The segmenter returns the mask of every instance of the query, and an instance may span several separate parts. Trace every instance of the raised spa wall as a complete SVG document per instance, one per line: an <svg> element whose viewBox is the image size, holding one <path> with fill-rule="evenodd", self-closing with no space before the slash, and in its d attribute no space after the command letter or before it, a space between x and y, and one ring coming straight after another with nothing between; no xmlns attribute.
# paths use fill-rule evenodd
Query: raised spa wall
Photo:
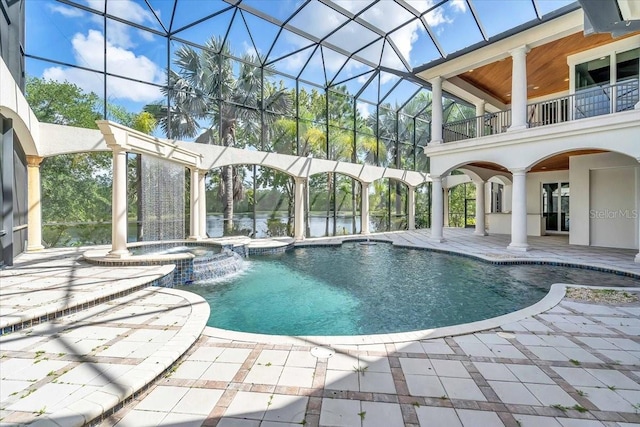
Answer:
<svg viewBox="0 0 640 427"><path fill-rule="evenodd" d="M140 265L144 266L157 265L175 265L173 272L157 285L168 287L184 285L189 285L195 282L220 278L241 270L243 259L252 255L266 255L282 253L293 248L293 244L276 247L251 247L247 244L221 244L199 241L172 241L170 242L152 242L130 245L129 248L156 247L163 249L182 246L221 248L221 252L206 256L195 256L189 253L162 254L158 255L150 254L134 255L124 258L109 258L105 254L97 254L91 251L84 254L84 259L91 264L106 266L129 266Z"/></svg>

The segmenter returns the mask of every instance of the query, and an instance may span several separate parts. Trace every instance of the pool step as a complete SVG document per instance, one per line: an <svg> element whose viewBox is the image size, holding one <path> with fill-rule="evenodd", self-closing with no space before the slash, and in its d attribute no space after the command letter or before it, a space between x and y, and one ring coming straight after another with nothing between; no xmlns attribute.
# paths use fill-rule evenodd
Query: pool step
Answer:
<svg viewBox="0 0 640 427"><path fill-rule="evenodd" d="M172 287L174 265L161 266L109 267L94 266L70 257L56 258L56 265L48 266L46 261L32 265L25 263L18 263L14 268L2 271L2 292L0 296L0 335L11 333L72 314L122 297L150 286Z"/></svg>

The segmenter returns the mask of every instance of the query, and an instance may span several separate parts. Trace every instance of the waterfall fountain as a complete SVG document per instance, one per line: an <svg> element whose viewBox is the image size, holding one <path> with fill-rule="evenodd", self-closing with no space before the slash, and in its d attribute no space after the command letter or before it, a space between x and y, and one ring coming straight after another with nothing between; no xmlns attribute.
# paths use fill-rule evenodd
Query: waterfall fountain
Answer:
<svg viewBox="0 0 640 427"><path fill-rule="evenodd" d="M241 270L243 262L237 248L204 241L185 241L185 166L160 158L143 155L141 163L139 194L142 226L140 242L127 245L131 255L123 258L111 259L106 256L106 250L91 250L84 253L85 260L93 264L114 266L147 265L159 265L174 264L175 268L169 279L163 282L166 286L182 285L223 276Z"/></svg>

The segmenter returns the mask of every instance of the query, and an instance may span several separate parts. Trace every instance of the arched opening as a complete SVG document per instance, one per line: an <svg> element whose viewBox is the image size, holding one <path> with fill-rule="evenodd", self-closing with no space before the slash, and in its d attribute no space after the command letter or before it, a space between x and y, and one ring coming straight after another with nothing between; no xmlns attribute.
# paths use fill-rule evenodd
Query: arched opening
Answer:
<svg viewBox="0 0 640 427"><path fill-rule="evenodd" d="M112 160L111 153L77 153L59 155L45 158L40 167L42 191L42 239L44 247L55 247L106 244L111 243L111 222ZM137 191L128 191L128 197L130 204L129 218L132 223L129 228L129 240L136 240L136 209ZM135 190L136 175L130 167L129 180L129 190Z"/></svg>
<svg viewBox="0 0 640 427"><path fill-rule="evenodd" d="M371 213L370 217L371 225L371 232L375 232L405 230L408 228L408 186L401 181L389 178L385 178L373 182L372 189L370 196Z"/></svg>
<svg viewBox="0 0 640 427"><path fill-rule="evenodd" d="M206 229L209 237L220 237L226 235L242 235L256 238L293 236L294 212L294 181L292 176L272 168L255 165L236 165L212 169L207 176L205 183L206 193ZM232 215L230 226L230 232L225 231L225 208L227 187L225 183L225 170L232 169L232 194L233 198Z"/></svg>
<svg viewBox="0 0 640 427"><path fill-rule="evenodd" d="M527 202L529 210L540 215L542 222L543 234L548 235L563 236L572 244L633 249L637 249L639 237L638 208L638 194L640 194L640 167L636 159L625 154L599 149L584 148L554 153L540 159L532 165L527 177L528 198Z"/></svg>
<svg viewBox="0 0 640 427"><path fill-rule="evenodd" d="M360 219L362 202L362 188L360 183L352 177L342 174L330 172L312 175L309 179L307 187L306 222L306 237L313 237L330 236L360 233L361 229Z"/></svg>
<svg viewBox="0 0 640 427"><path fill-rule="evenodd" d="M431 209L432 187L431 182L426 182L416 187L415 206L415 225L416 229L427 229L431 227Z"/></svg>

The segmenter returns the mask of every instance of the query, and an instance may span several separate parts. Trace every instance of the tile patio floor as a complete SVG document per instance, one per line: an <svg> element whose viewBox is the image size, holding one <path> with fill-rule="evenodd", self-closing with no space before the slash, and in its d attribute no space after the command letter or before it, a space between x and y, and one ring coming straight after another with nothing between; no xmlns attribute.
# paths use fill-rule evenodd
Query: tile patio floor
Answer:
<svg viewBox="0 0 640 427"><path fill-rule="evenodd" d="M490 330L444 338L358 345L332 345L333 357L316 359L310 350L327 344L311 340L273 343L261 336L251 342L217 336L209 327L173 368L112 416L104 420L100 426L255 426L276 427L301 425L314 426L462 426L469 427L496 426L640 426L640 304L605 305L564 300L548 311ZM123 365L136 365L153 356L152 335L178 328L180 320L169 311L138 318L137 325L127 324L128 329L145 329L144 352L136 354L131 345L115 345L130 332L104 331L97 312L94 325L86 324L77 342L99 338L110 344L107 349L83 345L90 356L105 359L71 360L75 365L63 365L72 354L58 355L56 348L45 354L52 357L35 364L34 355L42 345L54 346L55 335L42 337L39 330L21 332L25 337L19 350L2 344L16 333L0 338L0 415L5 417L0 425L16 425L9 419L31 400L34 405L23 408L24 415L38 410L43 401L34 397L39 393L47 400L46 385L65 386L70 390L57 392L59 401L80 390L110 382L89 369L78 367L90 363L114 363L114 377L125 379L115 384L131 382ZM588 264L640 273L640 266L632 261L636 251L569 247L563 237L530 238L534 250L520 255L505 250L509 236L473 237L470 230L445 230L446 242L436 246L427 241L427 231L388 233L376 236L409 246L435 247L501 259L517 257ZM20 400L15 392L32 386L35 378L38 390ZM64 320L71 331L81 331L72 317ZM121 302L135 303L135 293ZM0 273L4 293L6 273ZM177 324L162 320L166 314ZM109 329L126 326L109 323ZM179 306L180 300L166 301ZM317 239L327 243L337 239ZM113 354L94 353L111 350Z"/></svg>

